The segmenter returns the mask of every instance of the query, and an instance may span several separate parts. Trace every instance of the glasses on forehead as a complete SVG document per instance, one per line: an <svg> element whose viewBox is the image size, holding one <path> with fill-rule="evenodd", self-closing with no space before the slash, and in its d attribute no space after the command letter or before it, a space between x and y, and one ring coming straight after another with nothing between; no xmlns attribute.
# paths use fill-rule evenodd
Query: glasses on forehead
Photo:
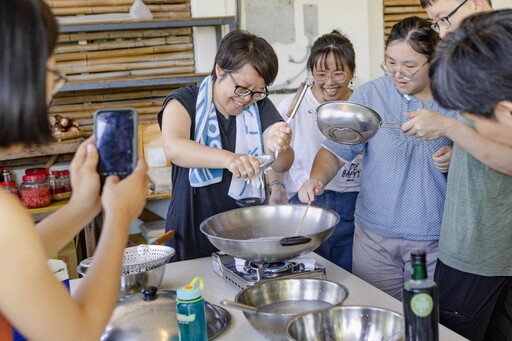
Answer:
<svg viewBox="0 0 512 341"><path fill-rule="evenodd" d="M67 77L64 72L60 71L61 70L55 69L47 68L47 71L52 73L54 77L52 92L51 94L54 95L58 93L67 81Z"/></svg>
<svg viewBox="0 0 512 341"><path fill-rule="evenodd" d="M448 19L453 16L468 0L465 0L460 4L452 11L446 16L441 18L431 25L431 28L438 33L440 33L440 28L446 29L450 27L451 23Z"/></svg>
<svg viewBox="0 0 512 341"><path fill-rule="evenodd" d="M320 83L327 83L331 77L333 81L337 83L342 83L346 81L347 77L347 73L346 73L342 71L337 71L330 74L329 74L325 72L313 72L313 78L315 82Z"/></svg>
<svg viewBox="0 0 512 341"><path fill-rule="evenodd" d="M251 96L252 99L258 101L263 99L267 97L268 95L268 90L266 86L263 92L253 91L251 89L238 85L231 74L232 73L226 72L229 76L235 88L234 91L235 94L242 97Z"/></svg>
<svg viewBox="0 0 512 341"><path fill-rule="evenodd" d="M413 80L414 76L428 63L428 61L419 67L413 72L409 69L403 69L405 70L399 69L397 65L393 66L388 65L386 61L384 61L380 66L386 75L392 77L398 72L400 77L405 80L409 81Z"/></svg>

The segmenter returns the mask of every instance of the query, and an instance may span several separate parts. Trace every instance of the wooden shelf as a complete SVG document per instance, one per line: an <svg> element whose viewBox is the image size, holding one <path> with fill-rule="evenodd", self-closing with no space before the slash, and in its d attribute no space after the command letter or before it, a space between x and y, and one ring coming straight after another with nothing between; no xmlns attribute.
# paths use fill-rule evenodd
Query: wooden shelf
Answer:
<svg viewBox="0 0 512 341"><path fill-rule="evenodd" d="M47 145L43 146L35 146L27 147L17 152L6 153L0 154L0 161L13 160L23 158L28 158L62 154L75 153L81 143L85 139L81 138L69 140L65 140L58 142L52 142Z"/></svg>

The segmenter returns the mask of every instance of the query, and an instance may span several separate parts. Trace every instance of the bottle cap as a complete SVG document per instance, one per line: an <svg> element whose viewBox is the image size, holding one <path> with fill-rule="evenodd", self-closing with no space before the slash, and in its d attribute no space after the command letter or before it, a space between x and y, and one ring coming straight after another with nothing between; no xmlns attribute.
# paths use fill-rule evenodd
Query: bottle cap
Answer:
<svg viewBox="0 0 512 341"><path fill-rule="evenodd" d="M193 300L198 298L201 297L201 292L204 286L204 282L202 278L203 277L197 276L191 282L191 283L185 286L178 288L177 293L177 299L184 300ZM199 286L195 286L198 282Z"/></svg>
<svg viewBox="0 0 512 341"><path fill-rule="evenodd" d="M48 174L48 170L45 168L30 168L25 170L25 174L30 176L31 175L35 175L42 174L46 176Z"/></svg>
<svg viewBox="0 0 512 341"><path fill-rule="evenodd" d="M411 261L412 265L425 264L426 262L426 252L423 250L415 250L411 251Z"/></svg>
<svg viewBox="0 0 512 341"><path fill-rule="evenodd" d="M60 171L60 175L62 176L69 175L70 174L69 170L62 170L64 171Z"/></svg>
<svg viewBox="0 0 512 341"><path fill-rule="evenodd" d="M8 181L4 182L0 182L0 185L5 187L9 186L13 186L15 185L15 181Z"/></svg>

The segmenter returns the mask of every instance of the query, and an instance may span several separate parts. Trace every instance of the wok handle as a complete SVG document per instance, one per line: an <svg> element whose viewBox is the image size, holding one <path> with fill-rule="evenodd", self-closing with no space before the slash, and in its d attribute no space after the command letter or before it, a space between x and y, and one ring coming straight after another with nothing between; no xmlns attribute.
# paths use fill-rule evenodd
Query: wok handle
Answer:
<svg viewBox="0 0 512 341"><path fill-rule="evenodd" d="M310 242L311 240L311 238L310 237L300 236L294 236L290 237L285 237L280 240L280 244L283 246L291 246L305 244Z"/></svg>

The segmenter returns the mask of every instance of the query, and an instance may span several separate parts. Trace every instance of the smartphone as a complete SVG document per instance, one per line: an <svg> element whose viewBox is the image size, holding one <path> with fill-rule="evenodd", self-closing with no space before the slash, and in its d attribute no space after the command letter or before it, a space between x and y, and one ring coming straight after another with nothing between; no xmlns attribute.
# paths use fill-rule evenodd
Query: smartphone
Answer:
<svg viewBox="0 0 512 341"><path fill-rule="evenodd" d="M137 152L138 147L137 140L137 130L138 114L134 109L130 108L115 109L101 109L96 111L94 115L94 134L95 144L98 150L99 154L98 172L103 186L105 178L111 175L117 175L121 180L131 174L135 167L138 159Z"/></svg>

